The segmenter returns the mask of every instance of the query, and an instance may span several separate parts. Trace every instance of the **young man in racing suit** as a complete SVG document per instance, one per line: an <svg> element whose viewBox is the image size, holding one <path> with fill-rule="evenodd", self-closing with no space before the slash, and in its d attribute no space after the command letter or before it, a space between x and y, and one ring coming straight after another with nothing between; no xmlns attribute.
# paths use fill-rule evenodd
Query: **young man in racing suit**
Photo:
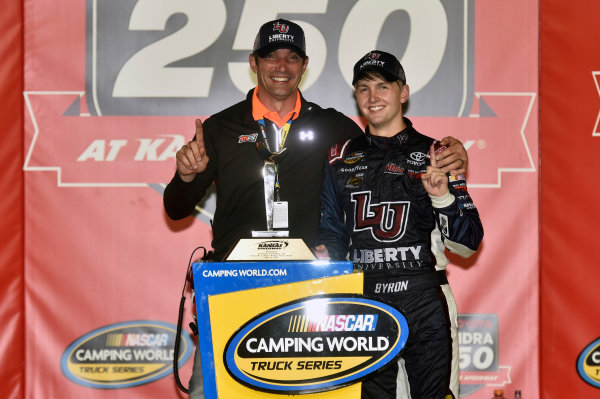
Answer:
<svg viewBox="0 0 600 399"><path fill-rule="evenodd" d="M357 103L368 124L365 134L330 148L321 197L322 217L316 242L320 257L345 260L348 252L357 269L364 272L364 294L387 301L404 312L409 324L409 337L402 355L403 359L363 382L362 398L406 398L407 384L400 382L407 377L411 398L441 399L451 397L458 398L458 367L457 310L446 276L445 268L448 262L444 254L444 247L466 258L476 251L483 236L483 228L477 211L467 191L464 176L447 176L427 158L435 158L434 140L417 132L403 115L402 107L410 95L402 66L392 54L373 50L355 64L353 81Z"/></svg>

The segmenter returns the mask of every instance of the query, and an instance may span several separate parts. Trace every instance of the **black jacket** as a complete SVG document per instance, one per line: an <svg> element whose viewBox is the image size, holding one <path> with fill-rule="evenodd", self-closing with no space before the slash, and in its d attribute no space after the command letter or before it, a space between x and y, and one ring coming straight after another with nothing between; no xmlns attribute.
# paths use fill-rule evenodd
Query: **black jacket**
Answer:
<svg viewBox="0 0 600 399"><path fill-rule="evenodd" d="M171 219L180 219L192 214L196 205L203 197L214 180L216 184L217 201L213 224L213 238L212 245L215 251L215 258L221 259L238 239L250 237L252 230L266 230L264 187L262 171L264 163L257 151L255 139L260 132L258 123L252 117L252 89L248 94L246 100L232 106L208 118L203 124L205 145L210 160L206 171L200 174L190 183L183 182L176 173L164 192L164 208ZM290 237L304 239L308 246L313 244L319 220L319 198L327 150L336 143L361 134L361 129L350 119L333 109L323 109L314 103L308 102L302 96L300 114L292 123L286 142L287 156L279 163L280 201L288 201Z"/></svg>

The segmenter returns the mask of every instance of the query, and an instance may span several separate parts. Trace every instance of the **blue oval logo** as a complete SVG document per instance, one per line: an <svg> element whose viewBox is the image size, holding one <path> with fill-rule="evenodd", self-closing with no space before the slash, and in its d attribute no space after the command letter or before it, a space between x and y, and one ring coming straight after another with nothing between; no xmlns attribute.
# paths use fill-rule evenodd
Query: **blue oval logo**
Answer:
<svg viewBox="0 0 600 399"><path fill-rule="evenodd" d="M328 295L305 298L276 307L248 322L229 340L224 353L224 363L231 376L242 384L261 391L288 394L310 393L332 390L358 382L396 358L403 348L408 337L408 325L405 317L400 311L384 303L360 295Z"/></svg>
<svg viewBox="0 0 600 399"><path fill-rule="evenodd" d="M577 372L582 379L589 384L597 388L600 388L600 338L598 338L583 349L578 358L577 363Z"/></svg>
<svg viewBox="0 0 600 399"><path fill-rule="evenodd" d="M109 325L90 332L79 338L66 349L61 358L61 369L64 375L75 383L88 387L114 389L131 387L148 383L164 377L172 372L176 326L171 324L155 321L142 320L126 322ZM180 350L178 365L182 365L190 358L193 351L193 343L187 335L181 333Z"/></svg>

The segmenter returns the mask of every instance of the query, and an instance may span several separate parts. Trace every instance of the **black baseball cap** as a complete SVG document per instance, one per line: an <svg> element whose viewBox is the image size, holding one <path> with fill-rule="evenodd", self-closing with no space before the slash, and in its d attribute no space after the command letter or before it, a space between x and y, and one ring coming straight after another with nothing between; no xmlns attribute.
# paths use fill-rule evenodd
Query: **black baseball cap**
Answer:
<svg viewBox="0 0 600 399"><path fill-rule="evenodd" d="M254 43L254 50L260 57L264 57L273 51L282 48L288 48L294 51L304 58L306 57L306 48L304 32L302 28L296 23L283 19L277 19L263 24L259 30Z"/></svg>
<svg viewBox="0 0 600 399"><path fill-rule="evenodd" d="M389 82L400 80L404 84L406 84L405 74L402 66L395 56L386 52L377 50L373 50L364 56L355 64L352 83L354 85L363 71L368 70L372 70L378 72Z"/></svg>

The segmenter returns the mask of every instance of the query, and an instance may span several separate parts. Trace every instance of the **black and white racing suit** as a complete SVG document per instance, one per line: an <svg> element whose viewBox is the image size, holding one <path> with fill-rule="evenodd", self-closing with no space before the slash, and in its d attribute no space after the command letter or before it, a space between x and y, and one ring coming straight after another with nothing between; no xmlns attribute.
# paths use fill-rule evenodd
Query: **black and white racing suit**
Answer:
<svg viewBox="0 0 600 399"><path fill-rule="evenodd" d="M363 382L362 398L404 398L402 397L437 399L451 394L458 399L458 371L457 311L453 295L447 281L445 269L448 261L444 254L445 248L466 258L476 251L483 237L483 230L478 212L468 193L464 176L449 177L449 191L444 197L431 197L425 190L420 177L429 163L427 156L432 139L417 132L405 117L407 128L390 138L371 136L367 128L366 134L331 147L328 158L321 199L321 216L317 244L325 244L332 259L346 259L348 254L356 269L364 273L364 294L385 300L404 312L409 324L409 338L402 354L402 360ZM407 392L407 377L411 396Z"/></svg>

